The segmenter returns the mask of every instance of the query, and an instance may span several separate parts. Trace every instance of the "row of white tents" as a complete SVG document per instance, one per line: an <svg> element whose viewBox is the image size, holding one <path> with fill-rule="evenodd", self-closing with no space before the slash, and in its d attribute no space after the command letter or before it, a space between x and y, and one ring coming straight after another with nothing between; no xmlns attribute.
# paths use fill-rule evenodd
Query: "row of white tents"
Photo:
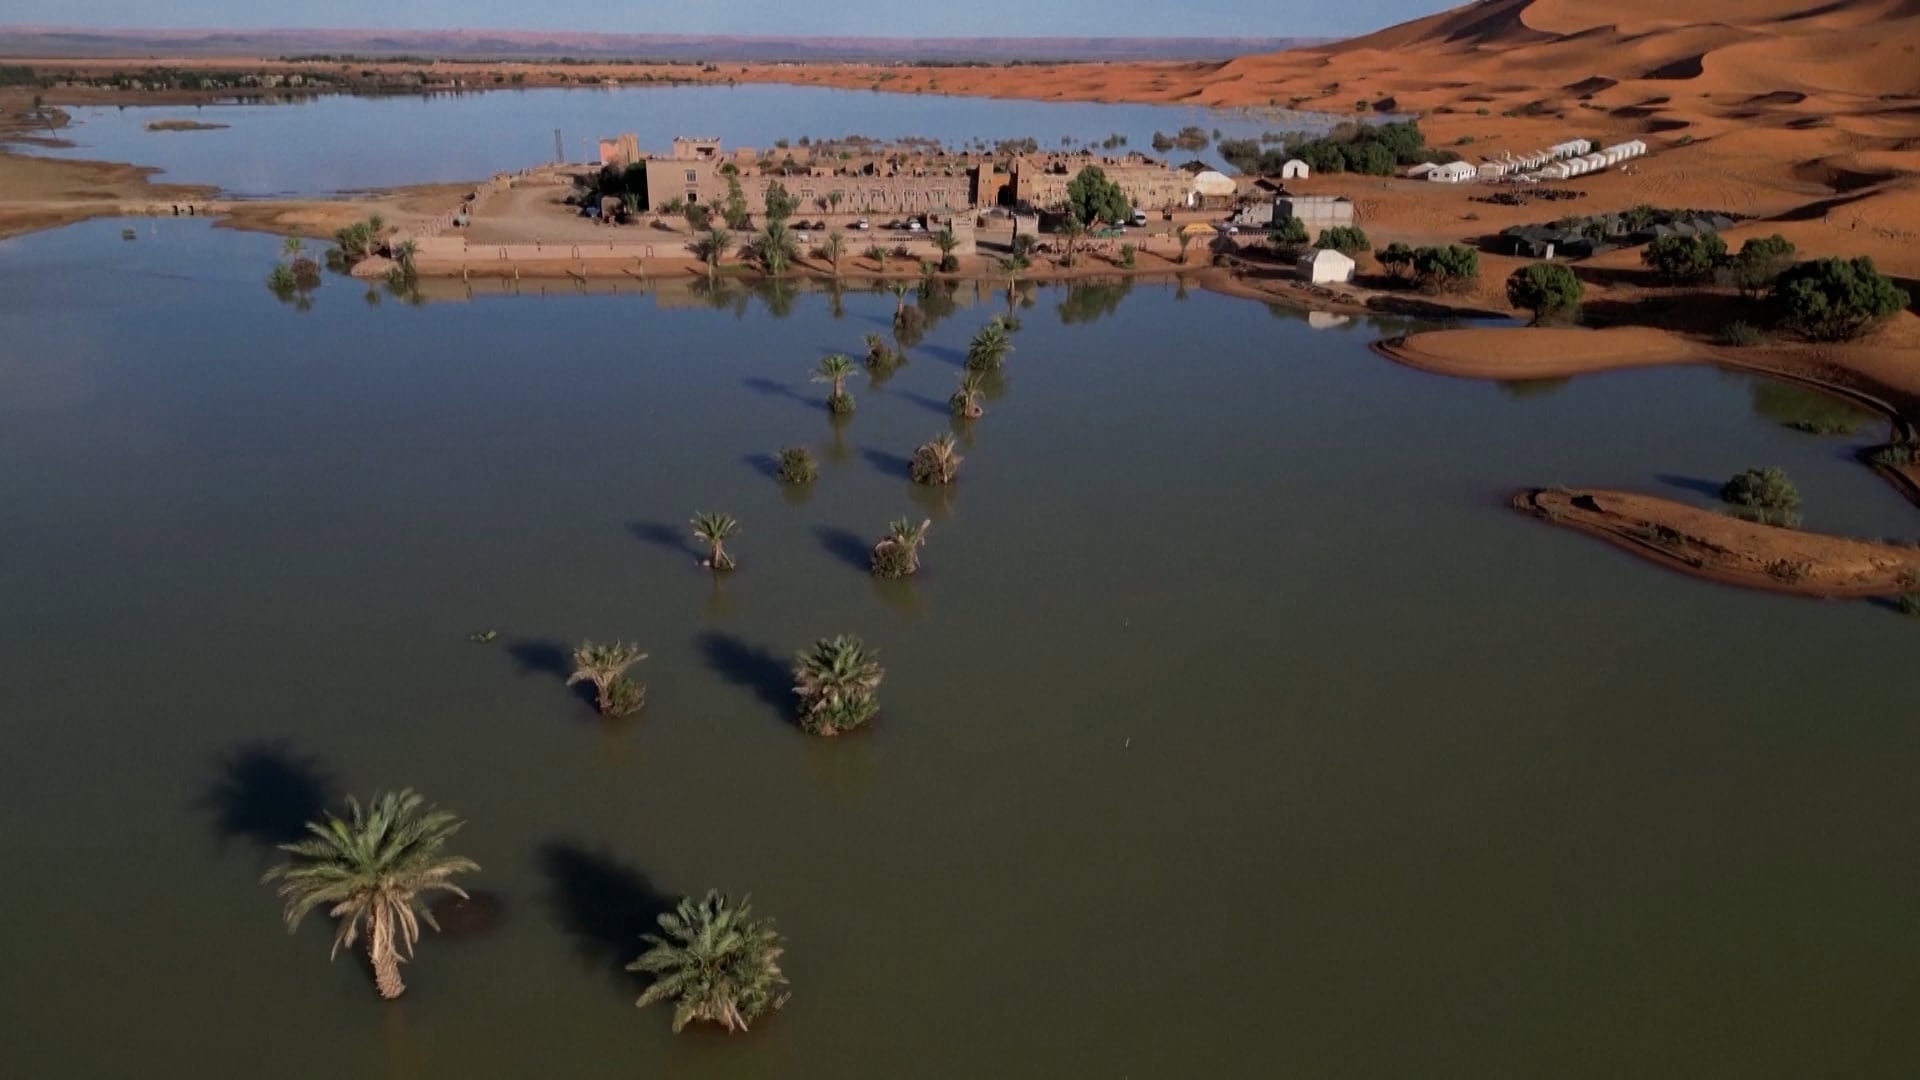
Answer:
<svg viewBox="0 0 1920 1080"><path fill-rule="evenodd" d="M1533 175L1536 179L1551 180L1563 180L1599 171L1646 154L1647 148L1644 142L1636 139L1597 151L1553 163L1536 170Z"/></svg>
<svg viewBox="0 0 1920 1080"><path fill-rule="evenodd" d="M1510 175L1534 171L1554 162L1587 154L1593 149L1589 140L1575 139L1526 155L1505 154L1501 158L1476 165L1464 161L1443 165L1418 165L1409 170L1408 177L1423 177L1432 182L1459 183L1477 180L1495 180Z"/></svg>
<svg viewBox="0 0 1920 1080"><path fill-rule="evenodd" d="M1420 164L1408 170L1409 177L1444 183L1459 183L1497 180L1510 176L1527 176L1534 179L1562 180L1600 170L1647 153L1646 143L1636 139L1597 151L1589 140L1573 139L1527 155L1508 155L1476 165L1465 161L1443 164Z"/></svg>

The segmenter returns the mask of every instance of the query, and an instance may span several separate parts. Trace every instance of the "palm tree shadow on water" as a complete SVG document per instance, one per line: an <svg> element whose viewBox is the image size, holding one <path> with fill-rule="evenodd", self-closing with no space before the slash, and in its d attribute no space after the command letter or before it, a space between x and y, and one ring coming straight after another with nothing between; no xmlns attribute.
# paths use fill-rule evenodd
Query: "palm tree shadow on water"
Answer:
<svg viewBox="0 0 1920 1080"><path fill-rule="evenodd" d="M507 643L504 650L513 660L522 676L537 676L555 679L565 684L575 671L572 650L563 643L548 639L517 639ZM598 715L595 692L591 684L585 681L566 687L570 693Z"/></svg>
<svg viewBox="0 0 1920 1080"><path fill-rule="evenodd" d="M828 526L819 526L814 529L815 536L823 549L837 560L864 573L870 572L872 544L846 529Z"/></svg>
<svg viewBox="0 0 1920 1080"><path fill-rule="evenodd" d="M708 668L730 684L749 690L762 704L775 711L783 723L792 724L791 714L794 701L792 674L787 664L770 650L724 632L708 631L696 636L695 645Z"/></svg>
<svg viewBox="0 0 1920 1080"><path fill-rule="evenodd" d="M316 758L293 751L283 739L241 743L218 758L215 778L202 794L198 805L211 816L216 837L223 845L229 841L243 841L265 851L307 836L307 823L320 820L333 796L333 783Z"/></svg>
<svg viewBox="0 0 1920 1080"><path fill-rule="evenodd" d="M640 935L657 930L657 916L672 909L674 899L659 891L643 873L605 853L597 853L566 839L545 842L537 852L537 865L546 883L545 902L553 919L573 942L575 951L586 966L601 969L623 987L636 991L647 977L624 970L645 948Z"/></svg>
<svg viewBox="0 0 1920 1080"><path fill-rule="evenodd" d="M626 523L626 531L637 540L676 553L685 555L697 562L706 554L691 542L684 528L662 522L636 520Z"/></svg>

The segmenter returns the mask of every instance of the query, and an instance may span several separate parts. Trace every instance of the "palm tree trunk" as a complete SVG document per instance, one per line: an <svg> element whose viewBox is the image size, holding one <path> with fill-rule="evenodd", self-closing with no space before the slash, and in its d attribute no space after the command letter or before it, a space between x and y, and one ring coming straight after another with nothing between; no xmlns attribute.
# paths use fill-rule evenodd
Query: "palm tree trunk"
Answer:
<svg viewBox="0 0 1920 1080"><path fill-rule="evenodd" d="M597 708L603 714L609 713L612 704L610 694L611 680L596 680L597 696Z"/></svg>
<svg viewBox="0 0 1920 1080"><path fill-rule="evenodd" d="M392 945L392 929L384 920L376 918L368 940L369 953L375 973L377 990L383 999L396 999L404 993L405 987L399 972L399 959Z"/></svg>

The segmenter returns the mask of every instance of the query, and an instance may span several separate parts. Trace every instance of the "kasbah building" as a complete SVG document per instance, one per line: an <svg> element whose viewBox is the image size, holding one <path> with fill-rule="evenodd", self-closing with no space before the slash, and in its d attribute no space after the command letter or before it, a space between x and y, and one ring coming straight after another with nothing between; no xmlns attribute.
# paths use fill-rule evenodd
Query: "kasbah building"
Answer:
<svg viewBox="0 0 1920 1080"><path fill-rule="evenodd" d="M675 200L717 206L727 199L730 178L738 181L750 213L764 212L766 191L777 181L798 201L803 212L908 215L968 211L983 207L1028 205L1043 209L1059 208L1067 202L1067 185L1086 165L1098 165L1137 209L1154 211L1202 206L1197 180L1208 175L1193 168L1178 169L1136 153L1117 158L1086 153L999 156L972 152L953 153L914 146L881 147L875 144L821 144L762 152L749 148L724 149L717 138L676 138L667 156L641 154L633 134L600 141L601 163L619 167L644 165L650 210Z"/></svg>

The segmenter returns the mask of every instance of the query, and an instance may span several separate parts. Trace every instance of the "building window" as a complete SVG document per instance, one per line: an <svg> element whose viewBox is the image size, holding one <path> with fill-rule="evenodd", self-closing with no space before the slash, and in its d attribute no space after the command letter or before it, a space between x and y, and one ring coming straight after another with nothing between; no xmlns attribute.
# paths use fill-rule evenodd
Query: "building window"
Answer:
<svg viewBox="0 0 1920 1080"><path fill-rule="evenodd" d="M689 184L694 184L698 182L697 173L695 170L688 169L685 174L685 181Z"/></svg>

